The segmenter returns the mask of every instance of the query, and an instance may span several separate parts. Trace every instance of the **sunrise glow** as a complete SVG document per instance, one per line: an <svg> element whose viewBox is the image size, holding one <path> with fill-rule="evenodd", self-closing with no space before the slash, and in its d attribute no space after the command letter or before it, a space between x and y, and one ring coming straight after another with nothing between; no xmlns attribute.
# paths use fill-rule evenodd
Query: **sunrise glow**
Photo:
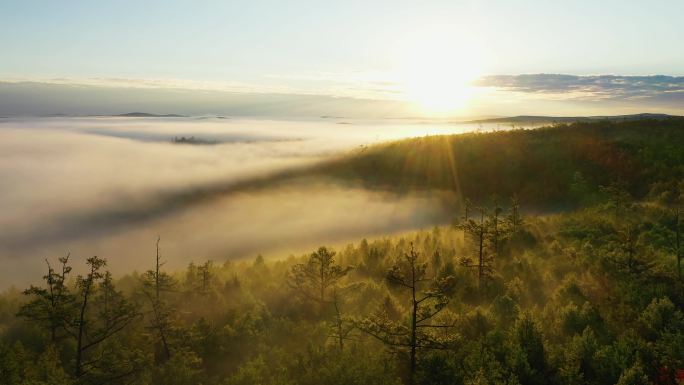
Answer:
<svg viewBox="0 0 684 385"><path fill-rule="evenodd" d="M472 39L463 32L449 28L442 27L429 29L413 34L403 42L398 50L397 59L397 76L401 91L404 97L411 102L416 104L427 114L438 115L459 112L463 110L475 91L472 82L483 74L486 64L485 53L476 40Z"/></svg>

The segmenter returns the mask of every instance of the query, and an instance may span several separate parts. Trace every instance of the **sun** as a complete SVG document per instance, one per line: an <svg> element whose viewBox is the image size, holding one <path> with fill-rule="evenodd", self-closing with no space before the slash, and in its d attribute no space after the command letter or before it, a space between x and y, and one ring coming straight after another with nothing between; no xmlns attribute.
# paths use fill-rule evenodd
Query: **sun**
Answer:
<svg viewBox="0 0 684 385"><path fill-rule="evenodd" d="M435 115L446 115L462 111L474 93L473 81L482 75L484 70L484 56L482 48L475 40L449 30L439 29L434 29L415 34L401 44L396 65L396 71L401 92L406 99L418 105L424 112Z"/></svg>

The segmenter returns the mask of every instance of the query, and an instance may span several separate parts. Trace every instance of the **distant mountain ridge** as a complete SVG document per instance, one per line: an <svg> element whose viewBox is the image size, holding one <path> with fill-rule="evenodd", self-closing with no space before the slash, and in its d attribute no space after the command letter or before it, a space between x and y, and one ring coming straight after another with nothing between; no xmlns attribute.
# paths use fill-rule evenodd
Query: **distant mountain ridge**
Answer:
<svg viewBox="0 0 684 385"><path fill-rule="evenodd" d="M114 115L111 116L124 117L185 117L187 116L176 114L157 114L142 112L129 112L131 113L127 113Z"/></svg>
<svg viewBox="0 0 684 385"><path fill-rule="evenodd" d="M679 119L684 118L684 116L655 113L640 113L638 114L603 116L576 116L568 117L546 116L524 115L508 117L474 120L468 121L464 123L528 123L577 122L606 121L626 121L650 119Z"/></svg>

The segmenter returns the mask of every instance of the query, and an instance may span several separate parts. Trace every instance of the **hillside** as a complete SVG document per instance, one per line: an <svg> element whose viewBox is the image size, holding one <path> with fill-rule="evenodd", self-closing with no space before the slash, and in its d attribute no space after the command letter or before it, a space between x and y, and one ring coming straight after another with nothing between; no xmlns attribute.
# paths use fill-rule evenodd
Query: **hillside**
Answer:
<svg viewBox="0 0 684 385"><path fill-rule="evenodd" d="M581 122L535 129L416 138L366 148L342 158L316 167L304 172L352 183L357 183L371 189L382 189L400 193L432 189L454 191L460 197L482 202L494 194L505 196L517 195L528 207L547 208L567 207L595 201L600 193L600 186L619 185L638 198L663 194L684 178L684 119L657 120Z"/></svg>

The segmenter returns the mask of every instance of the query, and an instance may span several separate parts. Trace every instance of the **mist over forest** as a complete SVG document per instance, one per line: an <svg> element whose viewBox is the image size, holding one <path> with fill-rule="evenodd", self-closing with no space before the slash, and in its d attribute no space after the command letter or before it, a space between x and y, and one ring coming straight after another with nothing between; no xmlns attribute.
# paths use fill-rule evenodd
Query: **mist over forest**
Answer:
<svg viewBox="0 0 684 385"><path fill-rule="evenodd" d="M0 385L684 385L684 49L684 0L572 0L304 0L194 1L172 0L0 0Z"/></svg>
<svg viewBox="0 0 684 385"><path fill-rule="evenodd" d="M494 129L509 126L469 124L425 124L418 121L404 122L325 118L297 120L202 118L47 117L5 119L0 125L0 178L6 182L0 193L0 259L9 263L0 275L4 289L13 284L25 284L43 268L43 257L71 252L75 260L93 254L110 256L112 272L123 273L147 268L139 256L150 252L157 236L163 236L166 244L166 256L170 267L181 268L191 261L206 258L221 260L249 257L259 253L281 257L321 241L339 243L367 235L401 232L447 221L438 199L420 192L402 197L386 192L368 191L362 187L329 178L304 180L286 179L281 175L327 161L375 142L410 136L462 132L475 129ZM209 142L183 145L178 138L192 138Z"/></svg>

